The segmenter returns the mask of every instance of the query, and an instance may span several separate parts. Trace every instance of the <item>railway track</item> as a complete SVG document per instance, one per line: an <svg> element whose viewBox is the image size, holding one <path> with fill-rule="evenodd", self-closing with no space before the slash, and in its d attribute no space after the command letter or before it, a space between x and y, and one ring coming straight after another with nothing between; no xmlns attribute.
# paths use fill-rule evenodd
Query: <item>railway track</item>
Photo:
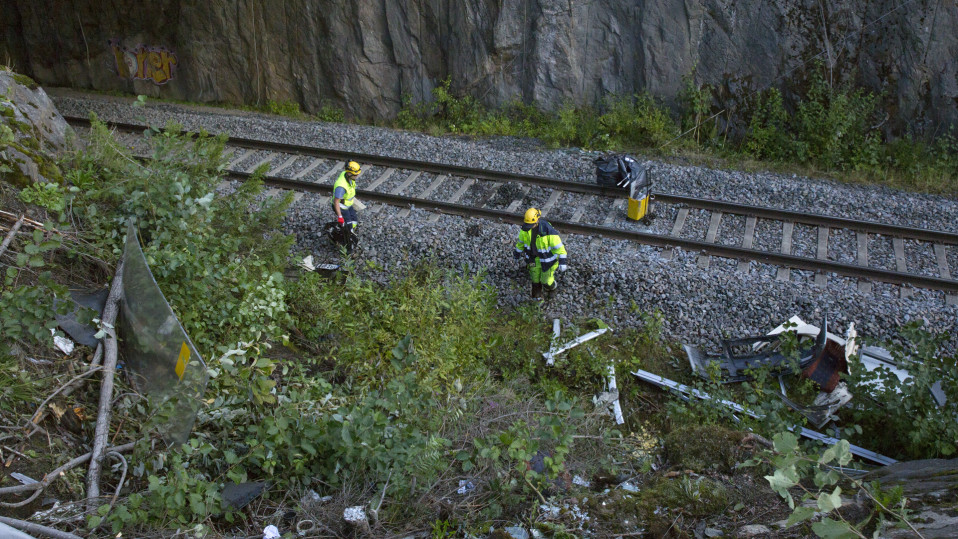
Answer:
<svg viewBox="0 0 958 539"><path fill-rule="evenodd" d="M400 216L408 215L410 206L441 213L519 223L523 209L535 204L561 232L594 236L593 248L604 238L626 240L662 248L662 257L671 258L674 248L700 253L697 264L707 269L713 256L737 260L739 270L748 271L751 261L779 266L777 279L790 280L793 270L809 271L816 284L825 285L829 273L859 279L858 287L867 292L875 281L902 285L900 294L909 295L912 287L944 291L947 305L958 304L958 281L952 275L948 256L958 260L958 233L910 227L655 192L655 213L669 218L668 233L658 233L625 218L626 194L624 190L584 183L436 163L232 137L228 141L230 179L246 180L256 168L268 163L271 169L265 179L269 187L330 195L333 178L350 159L363 163L366 170L356 195L363 201L401 207ZM796 252L796 235L813 236L814 252ZM110 127L126 133L143 132L143 125L109 123ZM704 237L686 226L693 219L709 221ZM851 252L828 245L840 236L853 247ZM920 268L908 263L906 249L914 258L925 256ZM67 117L68 122L78 126L90 125L85 118ZM368 211L377 212L382 207L374 204Z"/></svg>

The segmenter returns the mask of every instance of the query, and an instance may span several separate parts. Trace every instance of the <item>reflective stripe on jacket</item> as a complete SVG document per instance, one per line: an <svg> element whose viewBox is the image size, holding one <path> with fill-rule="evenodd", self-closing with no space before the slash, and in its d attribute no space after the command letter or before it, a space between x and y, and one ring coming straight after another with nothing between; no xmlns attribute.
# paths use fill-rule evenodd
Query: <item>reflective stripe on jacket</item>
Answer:
<svg viewBox="0 0 958 539"><path fill-rule="evenodd" d="M341 198L340 204L345 207L353 206L356 189L356 181L348 179L345 170L338 175L333 187L333 196L330 200L331 205L336 198ZM337 196L336 192L341 188L343 191L342 196Z"/></svg>
<svg viewBox="0 0 958 539"><path fill-rule="evenodd" d="M557 262L561 265L567 264L567 252L556 230L546 220L540 220L536 226L529 230L520 230L515 248L518 256L526 256L528 261L532 264L537 257L543 270L548 269ZM538 228L534 246L530 245L533 232Z"/></svg>

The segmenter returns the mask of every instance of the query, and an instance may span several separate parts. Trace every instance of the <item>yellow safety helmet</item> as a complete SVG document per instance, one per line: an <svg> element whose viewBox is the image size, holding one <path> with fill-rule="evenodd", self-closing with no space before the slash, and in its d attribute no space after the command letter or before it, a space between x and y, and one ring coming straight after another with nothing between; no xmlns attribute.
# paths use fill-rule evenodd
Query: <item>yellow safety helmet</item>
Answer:
<svg viewBox="0 0 958 539"><path fill-rule="evenodd" d="M536 224L539 220L541 216L541 212L535 208L529 208L524 215L524 223L529 224Z"/></svg>
<svg viewBox="0 0 958 539"><path fill-rule="evenodd" d="M345 169L347 173L353 176L357 176L361 174L361 169L360 164L354 161L349 161Z"/></svg>

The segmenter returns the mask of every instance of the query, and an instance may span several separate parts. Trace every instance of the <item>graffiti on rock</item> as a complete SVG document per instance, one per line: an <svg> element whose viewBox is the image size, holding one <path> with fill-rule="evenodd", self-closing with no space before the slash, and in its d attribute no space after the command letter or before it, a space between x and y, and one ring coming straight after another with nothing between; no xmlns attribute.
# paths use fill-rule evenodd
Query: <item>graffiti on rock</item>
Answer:
<svg viewBox="0 0 958 539"><path fill-rule="evenodd" d="M109 43L115 58L115 65L118 76L125 79L150 80L159 85L169 82L173 77L173 71L178 62L175 53L164 47L148 47L144 45L140 45L133 49L123 46L118 39L110 39Z"/></svg>

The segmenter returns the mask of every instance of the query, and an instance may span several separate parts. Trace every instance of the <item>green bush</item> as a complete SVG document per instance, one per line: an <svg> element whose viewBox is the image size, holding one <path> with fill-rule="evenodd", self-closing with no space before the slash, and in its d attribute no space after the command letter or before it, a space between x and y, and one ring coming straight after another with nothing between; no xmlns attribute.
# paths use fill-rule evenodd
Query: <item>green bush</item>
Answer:
<svg viewBox="0 0 958 539"><path fill-rule="evenodd" d="M875 404L843 408L841 415L849 422L860 424L863 432L853 441L867 445L872 450L900 459L951 458L956 454L958 437L958 424L954 419L958 414L958 367L954 358L942 354L942 343L951 338L946 334L933 334L923 329L921 323L908 323L901 330L904 342L887 347L898 364L908 371L911 378L908 383L903 383L892 373L886 369L869 372L857 361L851 362L850 391L856 396L856 400ZM939 387L947 398L946 404L940 408L932 397L932 387Z"/></svg>

